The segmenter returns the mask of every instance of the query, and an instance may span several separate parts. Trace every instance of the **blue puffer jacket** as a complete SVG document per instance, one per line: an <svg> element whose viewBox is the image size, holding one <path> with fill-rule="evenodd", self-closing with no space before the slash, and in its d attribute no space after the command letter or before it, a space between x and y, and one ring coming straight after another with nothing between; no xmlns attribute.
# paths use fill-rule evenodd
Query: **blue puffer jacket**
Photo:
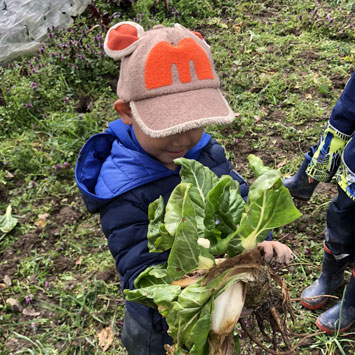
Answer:
<svg viewBox="0 0 355 355"><path fill-rule="evenodd" d="M75 171L77 184L82 194L84 202L91 213L100 213L103 232L107 238L110 251L115 259L117 269L120 275L122 289L128 288L133 289L136 277L150 265L167 262L168 252L158 253L150 253L147 246L148 205L162 195L166 203L175 186L180 182L179 171L172 171L145 153L136 139L132 127L124 124L121 120L116 120L110 124L106 132L95 135L88 140L80 152ZM226 159L223 148L205 132L196 146L185 155L186 158L195 159L204 165L209 167L219 176L229 174L240 183L241 195L246 199L248 191L248 185L231 167L230 163ZM161 317L157 311L133 302L126 302L127 309L143 326L161 328Z"/></svg>
<svg viewBox="0 0 355 355"><path fill-rule="evenodd" d="M345 164L348 168L353 174L355 177L355 140L354 136L355 128L355 73L353 73L345 88L333 109L329 121L330 124L339 131L347 135L352 136L351 140L349 142L345 148L343 154L343 159Z"/></svg>

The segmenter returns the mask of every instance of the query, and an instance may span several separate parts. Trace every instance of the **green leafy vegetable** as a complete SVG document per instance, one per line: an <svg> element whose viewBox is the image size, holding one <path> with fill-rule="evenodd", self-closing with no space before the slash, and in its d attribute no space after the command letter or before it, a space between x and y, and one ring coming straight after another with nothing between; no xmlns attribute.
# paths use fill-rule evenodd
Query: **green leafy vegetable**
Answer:
<svg viewBox="0 0 355 355"><path fill-rule="evenodd" d="M269 230L283 225L292 221L300 216L287 189L282 184L280 172L264 166L260 159L252 155L247 158L257 178L250 188L247 203L241 197L238 183L229 176L217 177L211 170L194 160L180 158L174 161L181 166L180 175L182 181L173 191L165 207L162 196L149 206L148 246L151 252L160 252L170 249L167 264L151 266L139 275L135 283L136 290L125 290L127 300L141 303L158 309L166 319L169 326L169 334L174 338L174 346L170 348L170 353L201 355L208 354L210 347L220 346L214 343L216 336L211 337L212 316L214 313L215 301L222 293L233 294L231 287L239 287L238 294L243 293L243 285L256 279L262 262L259 251L255 250L257 243L264 239ZM216 265L216 258L225 255L229 257L222 265ZM214 316L214 329L232 329L221 326L215 320L224 318ZM238 315L242 305L235 305ZM223 303L229 296L220 298ZM193 284L184 283L193 279ZM200 274L201 269L209 270ZM251 255L246 252L253 251Z"/></svg>
<svg viewBox="0 0 355 355"><path fill-rule="evenodd" d="M1 232L5 233L5 234L10 232L16 225L18 223L18 219L13 217L11 214L12 210L11 205L9 205L6 210L6 211L5 215L1 216L0 217L0 228Z"/></svg>
<svg viewBox="0 0 355 355"><path fill-rule="evenodd" d="M298 218L301 214L294 205L293 201L287 188L282 185L281 174L278 170L266 169L259 158L252 155L248 157L250 164L258 177L251 186L248 195L248 200L247 207L244 212L239 227L236 232L236 237L231 241L229 253L234 256L237 251L250 250L256 247L257 242L261 241L268 231L289 223Z"/></svg>

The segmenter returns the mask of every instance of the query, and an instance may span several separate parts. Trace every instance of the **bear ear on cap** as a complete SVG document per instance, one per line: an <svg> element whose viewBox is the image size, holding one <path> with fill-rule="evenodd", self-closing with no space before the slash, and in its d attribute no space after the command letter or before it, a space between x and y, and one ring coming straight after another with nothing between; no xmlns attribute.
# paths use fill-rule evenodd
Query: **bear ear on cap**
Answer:
<svg viewBox="0 0 355 355"><path fill-rule="evenodd" d="M174 26L174 27L189 31L190 32L192 33L205 43L208 47L210 47L203 37L199 32L186 29L185 27L180 24L176 23Z"/></svg>
<svg viewBox="0 0 355 355"><path fill-rule="evenodd" d="M104 45L104 49L107 55L115 59L118 59L130 54L135 50L139 42L139 39L144 35L144 30L142 26L136 23L129 21L125 21L117 24L111 27L107 33L105 38Z"/></svg>

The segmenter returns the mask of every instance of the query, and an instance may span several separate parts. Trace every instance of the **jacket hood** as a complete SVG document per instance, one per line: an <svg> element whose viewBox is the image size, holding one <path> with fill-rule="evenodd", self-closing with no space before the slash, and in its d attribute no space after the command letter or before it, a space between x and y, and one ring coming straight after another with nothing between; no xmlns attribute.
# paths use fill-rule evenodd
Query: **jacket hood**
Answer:
<svg viewBox="0 0 355 355"><path fill-rule="evenodd" d="M178 175L179 169L175 171L170 170L161 163L150 156L145 152L139 144L135 136L132 126L124 124L120 118L110 124L106 132L97 134L93 136L88 140L80 151L75 170L75 178L78 186L83 196L84 201L89 211L94 212L99 208L114 198L137 187L170 175ZM185 156L187 159L197 159L203 149L208 143L211 137L204 132L200 140Z"/></svg>

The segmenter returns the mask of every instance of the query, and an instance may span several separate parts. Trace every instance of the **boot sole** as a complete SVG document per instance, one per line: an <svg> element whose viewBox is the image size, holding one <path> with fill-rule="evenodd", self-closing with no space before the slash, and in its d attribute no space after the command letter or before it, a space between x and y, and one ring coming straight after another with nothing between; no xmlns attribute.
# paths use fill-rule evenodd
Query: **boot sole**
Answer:
<svg viewBox="0 0 355 355"><path fill-rule="evenodd" d="M305 301L300 301L301 305L310 310L316 310L321 308L327 303L328 299L327 297L325 300L318 304L314 305L312 305L308 303Z"/></svg>
<svg viewBox="0 0 355 355"><path fill-rule="evenodd" d="M347 326L343 328L339 329L331 329L324 326L320 323L318 319L317 318L315 325L321 330L327 334L333 334L338 332L341 333L347 330L352 326L353 322Z"/></svg>

